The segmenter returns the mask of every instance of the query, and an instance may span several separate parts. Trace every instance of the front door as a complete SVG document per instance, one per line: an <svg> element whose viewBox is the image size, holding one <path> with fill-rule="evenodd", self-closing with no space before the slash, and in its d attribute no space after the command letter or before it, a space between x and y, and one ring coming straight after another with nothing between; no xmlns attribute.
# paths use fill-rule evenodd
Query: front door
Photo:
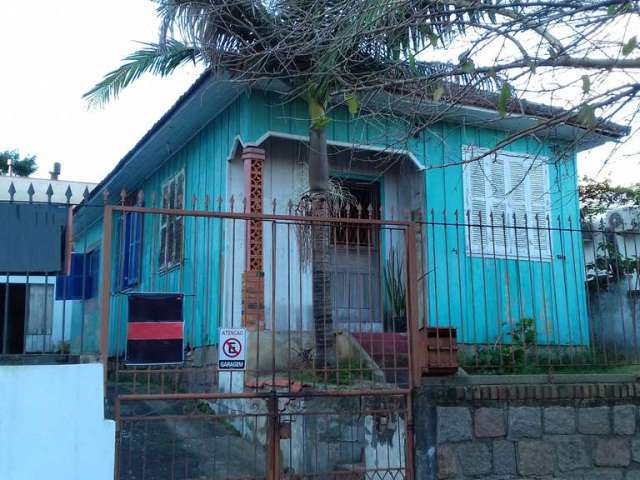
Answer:
<svg viewBox="0 0 640 480"><path fill-rule="evenodd" d="M359 225L337 224L333 230L332 241L333 256L332 261L332 289L334 301L335 329L353 332L383 331L382 306L380 279L380 228L367 225ZM380 204L379 182L346 180L339 180L349 200L349 206L342 209L341 217L360 218L379 218Z"/></svg>

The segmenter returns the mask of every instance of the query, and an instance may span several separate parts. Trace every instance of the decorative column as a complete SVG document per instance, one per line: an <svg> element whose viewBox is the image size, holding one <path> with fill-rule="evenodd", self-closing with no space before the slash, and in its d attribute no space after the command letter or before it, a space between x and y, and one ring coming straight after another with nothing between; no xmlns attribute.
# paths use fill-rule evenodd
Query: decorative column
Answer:
<svg viewBox="0 0 640 480"><path fill-rule="evenodd" d="M259 330L264 329L264 281L263 258L263 222L256 220L248 220L245 226L245 270L242 277L242 325L249 330ZM266 152L262 149L253 147L243 148L242 157L244 169L246 207L247 213L263 213L263 166Z"/></svg>

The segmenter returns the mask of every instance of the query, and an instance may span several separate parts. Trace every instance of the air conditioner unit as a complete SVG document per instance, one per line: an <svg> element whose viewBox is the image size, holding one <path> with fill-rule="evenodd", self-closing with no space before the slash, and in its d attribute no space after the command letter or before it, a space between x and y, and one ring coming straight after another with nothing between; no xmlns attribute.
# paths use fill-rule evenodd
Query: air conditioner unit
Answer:
<svg viewBox="0 0 640 480"><path fill-rule="evenodd" d="M640 230L640 212L637 208L626 207L624 208L619 208L608 212L606 218L607 225L610 230L617 232L636 230Z"/></svg>

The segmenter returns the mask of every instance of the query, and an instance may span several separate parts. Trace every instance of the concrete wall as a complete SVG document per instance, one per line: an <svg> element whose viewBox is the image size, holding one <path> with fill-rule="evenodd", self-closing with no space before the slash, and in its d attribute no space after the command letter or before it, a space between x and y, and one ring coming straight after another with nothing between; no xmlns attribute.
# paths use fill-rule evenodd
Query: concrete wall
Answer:
<svg viewBox="0 0 640 480"><path fill-rule="evenodd" d="M0 478L4 480L31 480L35 479L62 480L113 480L115 436L115 422L104 419L102 366L98 364L31 366L0 366L0 455Z"/></svg>
<svg viewBox="0 0 640 480"><path fill-rule="evenodd" d="M417 479L465 479L477 478L498 479L543 478L586 479L640 479L640 426L639 422L640 384L634 379L571 379L571 383L553 383L556 379L523 377L515 382L502 380L502 384L480 384L469 379L443 385L431 383L419 391L416 400Z"/></svg>

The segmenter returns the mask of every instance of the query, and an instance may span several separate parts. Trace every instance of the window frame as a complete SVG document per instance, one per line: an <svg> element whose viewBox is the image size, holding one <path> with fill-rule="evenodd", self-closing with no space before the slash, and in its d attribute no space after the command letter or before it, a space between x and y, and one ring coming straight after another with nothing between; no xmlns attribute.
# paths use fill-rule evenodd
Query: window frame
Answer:
<svg viewBox="0 0 640 480"><path fill-rule="evenodd" d="M84 252L72 252L71 263L71 270L68 275L60 275L56 276L54 301L89 300L98 297L99 292L100 264L101 260L100 251L100 246L96 246Z"/></svg>
<svg viewBox="0 0 640 480"><path fill-rule="evenodd" d="M549 163L546 156L499 150L480 160L483 164L482 169L485 178L484 197L485 208L482 217L482 231L490 227L494 233L498 229L504 235L502 219L491 224L489 212L493 211L494 204L503 203L505 215L504 227L507 232L505 245L499 249L484 248L485 241L473 242L470 229L478 227L478 210L473 210L473 195L471 188L473 172L468 163L465 163L463 175L463 189L466 231L465 236L466 252L468 256L526 261L549 262L553 259L553 241L547 219L552 217ZM511 162L514 158L522 160L525 169L544 168L544 198L537 205L532 202L532 187L528 172L522 180L524 201L524 208L522 208L528 219L526 227L519 224L517 230L512 223L513 214L518 212L513 199L506 196L508 191L510 197L518 186L511 188ZM495 195L487 196L487 183L494 187L493 177L488 177L487 170L488 162L494 162L497 157L502 157L503 193L500 199ZM529 248L523 252L516 237L516 232L524 229L546 231L544 242L540 242L541 249L529 239ZM490 149L471 145L462 145L462 160L466 162L472 158L490 151ZM541 220L538 216L538 227L531 223L535 217L535 212L541 208L545 210L545 217ZM540 167L534 167L537 162ZM466 212L470 212L469 218Z"/></svg>
<svg viewBox="0 0 640 480"><path fill-rule="evenodd" d="M28 299L28 303L25 321L25 335L41 335L48 336L52 334L53 330L53 313L55 301L55 283L44 282L42 283L30 283L26 284L26 294ZM32 291L36 290L44 286L44 302L47 306L42 313L44 317L45 311L46 313L42 327L37 329L33 327L31 318L32 308ZM38 319L39 325L42 321L42 319Z"/></svg>
<svg viewBox="0 0 640 480"><path fill-rule="evenodd" d="M142 258L142 249L144 230L144 215L139 212L123 212L121 218L122 226L120 229L121 234L120 247L120 259L118 262L118 287L122 291L133 288L139 284L141 280Z"/></svg>
<svg viewBox="0 0 640 480"><path fill-rule="evenodd" d="M180 215L167 215L161 214L158 228L159 243L158 262L158 268L160 272L166 272L183 264L184 260L184 216ZM185 169L181 169L174 174L162 183L161 188L161 204L163 209L167 208L180 210L184 210L186 181ZM182 194L180 206L176 205L178 197L178 185L180 184ZM180 225L180 231L179 240L175 234L176 225ZM173 241L169 242L171 229L175 230L174 231ZM172 184L175 195L172 206L171 194L172 190ZM167 188L169 192L169 198L165 201L165 191ZM171 253L168 254L170 243L172 244ZM179 257L176 259L176 252L179 252ZM179 250L176 248L180 246ZM177 181L181 178L180 182Z"/></svg>

